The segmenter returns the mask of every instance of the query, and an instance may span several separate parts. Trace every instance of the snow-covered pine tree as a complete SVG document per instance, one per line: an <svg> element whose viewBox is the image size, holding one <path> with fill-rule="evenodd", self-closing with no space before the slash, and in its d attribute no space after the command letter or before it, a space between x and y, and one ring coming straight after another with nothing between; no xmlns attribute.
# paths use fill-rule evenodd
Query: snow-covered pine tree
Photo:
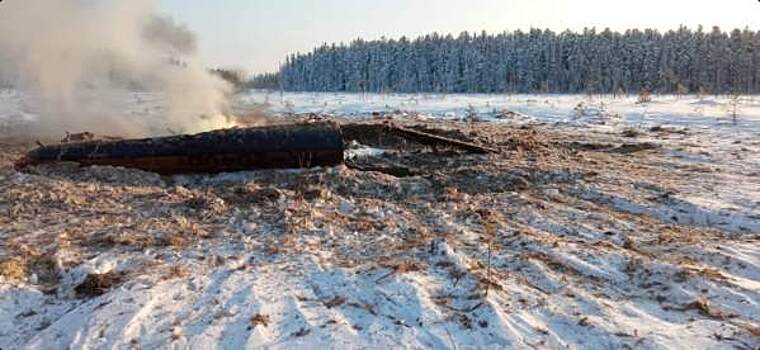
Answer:
<svg viewBox="0 0 760 350"><path fill-rule="evenodd" d="M273 80L285 90L300 91L399 92L439 92L536 93L540 92L563 93L638 93L642 90L663 93L707 92L715 94L741 92L746 94L760 92L760 34L745 28L727 33L714 26L708 34L699 26L695 31L682 26L676 30L663 33L650 29L618 32L588 28L580 32L565 31L561 33L536 29L491 35L484 32L476 34L464 32L457 36L434 33L413 40L403 37L397 40L382 39L370 41L358 39L348 44L321 45L309 53L288 55L278 74L254 78L252 84L271 84Z"/></svg>

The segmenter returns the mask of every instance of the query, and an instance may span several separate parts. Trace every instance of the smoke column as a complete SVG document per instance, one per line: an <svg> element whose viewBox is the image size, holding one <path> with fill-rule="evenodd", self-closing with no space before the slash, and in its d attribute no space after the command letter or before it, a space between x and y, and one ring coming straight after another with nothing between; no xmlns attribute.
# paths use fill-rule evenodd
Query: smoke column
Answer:
<svg viewBox="0 0 760 350"><path fill-rule="evenodd" d="M226 115L229 86L211 74L197 62L195 36L186 28L165 17L156 14L154 0L11 0L0 2L0 79L11 82L27 96L29 104L39 118L32 130L37 136L61 136L65 130L136 136L164 134L169 130L176 132L195 132L231 125ZM154 93L163 102L161 112L151 119L141 118L126 110L124 100L134 91Z"/></svg>

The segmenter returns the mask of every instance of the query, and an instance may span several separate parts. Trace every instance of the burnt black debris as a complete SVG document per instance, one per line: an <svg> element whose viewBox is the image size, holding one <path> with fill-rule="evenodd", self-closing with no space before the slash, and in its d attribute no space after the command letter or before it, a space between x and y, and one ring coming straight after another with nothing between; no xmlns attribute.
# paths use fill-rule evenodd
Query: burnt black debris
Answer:
<svg viewBox="0 0 760 350"><path fill-rule="evenodd" d="M321 166L334 166L343 162L343 141L339 127L336 123L322 122L247 128L236 128L191 135L112 141L99 140L39 147L31 152L16 165L21 167L61 161L76 162L83 166L96 165L129 167L164 174L193 173L218 173L222 172L279 168L307 168Z"/></svg>

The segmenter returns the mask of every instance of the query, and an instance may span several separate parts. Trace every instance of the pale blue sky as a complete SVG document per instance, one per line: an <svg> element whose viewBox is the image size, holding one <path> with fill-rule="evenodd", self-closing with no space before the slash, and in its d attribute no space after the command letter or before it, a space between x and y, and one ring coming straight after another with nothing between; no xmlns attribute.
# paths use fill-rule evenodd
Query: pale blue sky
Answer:
<svg viewBox="0 0 760 350"><path fill-rule="evenodd" d="M349 41L358 37L373 39L381 37L416 36L436 31L440 33L458 33L464 30L496 32L534 27L556 29L592 27L622 29L636 27L677 28L679 24L730 27L760 29L760 3L755 0L265 0L159 0L160 11L173 17L186 25L198 34L201 58L209 65L236 66L256 72L273 71L289 52L307 51L323 42Z"/></svg>

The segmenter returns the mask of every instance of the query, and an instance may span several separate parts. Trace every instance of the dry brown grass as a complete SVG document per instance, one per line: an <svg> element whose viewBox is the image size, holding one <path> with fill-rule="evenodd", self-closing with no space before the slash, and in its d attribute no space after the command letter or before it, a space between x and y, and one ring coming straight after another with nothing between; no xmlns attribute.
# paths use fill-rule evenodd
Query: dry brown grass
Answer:
<svg viewBox="0 0 760 350"><path fill-rule="evenodd" d="M169 246L175 249L180 249L184 247L188 244L188 240L182 235L181 234L176 232L172 232L172 233L167 234L165 238L165 243Z"/></svg>
<svg viewBox="0 0 760 350"><path fill-rule="evenodd" d="M169 280L179 278L184 278L190 275L188 268L184 266L179 264L175 264L175 265L170 266L167 271L163 278L165 280Z"/></svg>
<svg viewBox="0 0 760 350"><path fill-rule="evenodd" d="M159 245L158 242L155 238L147 236L134 234L135 233L121 233L107 236L105 243L115 246L127 246L139 248L145 248Z"/></svg>
<svg viewBox="0 0 760 350"><path fill-rule="evenodd" d="M11 281L18 281L23 279L26 275L26 268L20 260L16 259L8 259L0 262L0 275Z"/></svg>
<svg viewBox="0 0 760 350"><path fill-rule="evenodd" d="M343 305L347 300L345 297L341 296L337 296L325 302L324 303L325 307L329 309Z"/></svg>
<svg viewBox="0 0 760 350"><path fill-rule="evenodd" d="M728 278L719 270L714 268L694 266L692 265L683 265L682 267L686 270L695 275L698 275L706 279L718 281L726 281Z"/></svg>
<svg viewBox="0 0 760 350"><path fill-rule="evenodd" d="M250 329L253 329L259 326L268 327L271 321L269 315L261 314L260 313L253 316L250 321Z"/></svg>
<svg viewBox="0 0 760 350"><path fill-rule="evenodd" d="M413 261L406 260L404 261L388 261L381 263L381 267L391 269L393 272L401 274L420 271L422 270L422 266L420 263Z"/></svg>
<svg viewBox="0 0 760 350"><path fill-rule="evenodd" d="M395 274L404 274L414 272L422 271L424 266L415 261L407 260L392 260L387 258L379 263L379 266L383 268L390 269L390 272L377 279L376 281L379 282Z"/></svg>
<svg viewBox="0 0 760 350"><path fill-rule="evenodd" d="M695 300L687 304L682 307L674 306L667 306L666 309L673 310L685 311L694 310L698 311L700 315L717 320L725 320L730 319L736 317L736 315L730 314L718 309L711 304L705 297L700 297Z"/></svg>
<svg viewBox="0 0 760 350"><path fill-rule="evenodd" d="M484 234L482 238L487 246L487 269L485 281L482 278L480 284L485 284L485 295L487 297L492 286L495 287L502 288L492 280L492 269L491 264L493 249L493 242L496 236L496 225L494 215L492 212L484 212L481 216L485 222L483 223Z"/></svg>

